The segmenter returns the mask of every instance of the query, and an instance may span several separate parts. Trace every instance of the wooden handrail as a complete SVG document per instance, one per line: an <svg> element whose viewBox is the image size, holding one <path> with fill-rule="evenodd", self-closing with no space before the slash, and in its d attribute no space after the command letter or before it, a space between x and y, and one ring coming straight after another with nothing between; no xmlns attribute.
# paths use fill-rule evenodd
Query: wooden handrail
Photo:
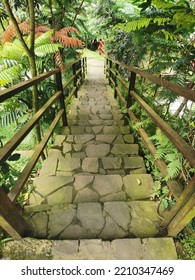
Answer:
<svg viewBox="0 0 195 280"><path fill-rule="evenodd" d="M132 98L137 101L137 102L150 117L152 120L161 130L184 156L192 167L195 167L195 150L174 131L172 127L163 120L137 93L135 85L136 75L137 74L171 91L190 100L195 101L195 92L191 90L154 76L133 67L126 65L114 60L110 60L107 56L106 61L106 76L108 77L110 85L114 86L114 96L119 97L123 105L127 107L127 112L132 120L137 121L135 115L129 109L132 103ZM167 228L169 236L176 236L191 220L195 214L195 203L194 199L195 195L195 176L182 192L176 181L169 181L167 184L172 192L176 199L176 205L171 209L162 222L160 226L163 228ZM110 68L113 64L117 65L130 71L131 75L128 84L119 74L118 69L114 70ZM151 154L154 156L155 152L155 148L152 142L148 140L146 133L143 129L137 129ZM160 161L155 161L162 175L166 177L166 165ZM123 96L119 89L117 80L121 83L127 91L127 101Z"/></svg>
<svg viewBox="0 0 195 280"><path fill-rule="evenodd" d="M56 126L62 117L62 122L63 126L67 126L66 107L74 93L76 95L78 88L78 84L81 84L83 80L85 68L80 59L77 60L65 65L65 69L72 67L74 68L72 77L63 85L60 70L56 69L40 75L34 78L16 85L8 89L2 90L0 93L0 103L10 98L24 90L40 82L53 75L55 75L55 79L57 90L53 95L34 115L4 146L0 150L0 166L10 157L12 153L35 126L54 102L59 101L60 103L60 108L49 128L40 142L37 146L32 156L21 173L21 175L17 180L8 194L5 194L2 188L0 188L0 225L8 234L17 239L22 237L28 228L28 226L17 209L14 204L19 196L21 191L24 187L34 167L47 144ZM64 98L63 90L69 86L73 80L75 85L66 100ZM79 68L76 69L75 64L78 64ZM85 63L87 59L83 59L83 63Z"/></svg>
<svg viewBox="0 0 195 280"><path fill-rule="evenodd" d="M12 202L16 202L16 200L18 197L20 193L21 188L23 188L29 177L42 152L44 148L49 140L53 131L58 123L63 113L63 110L60 110L57 114L54 120L50 126L49 130L47 132L44 137L38 145L29 161L21 173L20 177L19 178L14 184L12 189L9 193L8 196Z"/></svg>
<svg viewBox="0 0 195 280"><path fill-rule="evenodd" d="M11 154L18 146L22 141L34 127L38 122L40 119L44 114L49 107L58 99L61 94L61 92L56 92L54 96L29 120L29 122L25 125L1 148L0 162L0 166L1 165L11 156Z"/></svg>
<svg viewBox="0 0 195 280"><path fill-rule="evenodd" d="M0 103L14 96L20 92L27 89L32 86L37 84L49 77L59 72L60 71L59 69L55 69L55 70L50 71L46 73L44 73L38 76L28 80L20 83L11 87L12 88L5 89L1 91L0 92Z"/></svg>
<svg viewBox="0 0 195 280"><path fill-rule="evenodd" d="M160 78L148 73L131 66L127 65L115 60L113 60L107 57L107 59L108 59L114 63L119 65L120 67L125 69L131 72L133 72L141 76L142 77L147 79L175 93L180 96L184 97L187 99L195 102L195 91L192 90L181 86L173 83L162 78Z"/></svg>

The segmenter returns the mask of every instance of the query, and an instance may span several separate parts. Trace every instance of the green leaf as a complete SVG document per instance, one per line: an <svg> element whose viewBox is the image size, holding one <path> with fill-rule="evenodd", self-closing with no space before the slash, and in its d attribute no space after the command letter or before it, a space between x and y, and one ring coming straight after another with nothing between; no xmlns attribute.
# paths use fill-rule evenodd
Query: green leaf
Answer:
<svg viewBox="0 0 195 280"><path fill-rule="evenodd" d="M16 153L12 155L7 159L10 161L16 161L20 159L21 155L18 153Z"/></svg>
<svg viewBox="0 0 195 280"><path fill-rule="evenodd" d="M10 167L8 163L4 162L6 163L3 163L2 167L1 165L1 171L5 176L9 171Z"/></svg>

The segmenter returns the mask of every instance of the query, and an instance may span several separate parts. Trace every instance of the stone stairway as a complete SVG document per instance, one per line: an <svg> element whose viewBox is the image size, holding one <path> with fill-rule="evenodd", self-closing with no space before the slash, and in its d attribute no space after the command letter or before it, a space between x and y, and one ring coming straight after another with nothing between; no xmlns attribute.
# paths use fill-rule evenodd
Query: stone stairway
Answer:
<svg viewBox="0 0 195 280"><path fill-rule="evenodd" d="M162 238L158 228L162 218L158 212L159 201L151 201L150 197L154 187L154 183L150 174L146 174L143 158L139 156L139 147L134 142L134 137L130 132L129 127L124 125L124 119L103 74L103 61L89 58L87 79L78 93L78 98L74 99L68 117L68 127L62 127L61 134L56 137L55 142L49 152L48 156L43 165L39 175L34 181L34 189L29 198L30 205L25 207L24 215L33 229L28 235L36 239L35 244L45 252L50 251L49 258L56 259L176 259L177 255L172 238ZM24 244L28 245L31 239L26 238L20 246L24 250ZM40 249L37 258L44 258L44 254L40 254ZM43 243L39 244L40 238Z"/></svg>

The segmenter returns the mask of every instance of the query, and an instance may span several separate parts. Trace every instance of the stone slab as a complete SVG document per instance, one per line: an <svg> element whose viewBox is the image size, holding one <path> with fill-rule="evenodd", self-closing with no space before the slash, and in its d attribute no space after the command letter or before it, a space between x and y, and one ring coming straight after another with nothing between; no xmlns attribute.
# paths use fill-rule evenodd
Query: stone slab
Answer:
<svg viewBox="0 0 195 280"><path fill-rule="evenodd" d="M128 196L129 197L133 200L139 200L143 199L150 198L154 190L154 183L152 178L150 174L130 174L132 175L127 175L127 176L123 178L124 186L125 186L125 190Z"/></svg>
<svg viewBox="0 0 195 280"><path fill-rule="evenodd" d="M92 202L98 202L99 198L98 194L90 189L88 188L84 188L86 189L83 189L78 192L74 201L74 203Z"/></svg>
<svg viewBox="0 0 195 280"><path fill-rule="evenodd" d="M98 173L98 171L99 163L97 158L85 158L82 163L82 170L85 172L94 173Z"/></svg>
<svg viewBox="0 0 195 280"><path fill-rule="evenodd" d="M138 145L136 144L114 144L112 149L111 152L112 154L117 155L133 155L138 154Z"/></svg>
<svg viewBox="0 0 195 280"><path fill-rule="evenodd" d="M137 157L133 157L133 156L131 157L125 157L124 160L124 165L125 169L133 169L144 168L145 165L144 164L143 158L138 156Z"/></svg>
<svg viewBox="0 0 195 280"><path fill-rule="evenodd" d="M91 184L94 179L94 176L90 176L86 175L88 176L82 175L76 175L75 178L74 187L76 191L78 191Z"/></svg>
<svg viewBox="0 0 195 280"><path fill-rule="evenodd" d="M58 235L69 225L70 225L73 219L76 215L76 210L74 209L68 209L68 208L62 211L59 211L55 213L50 214L49 218L49 222L48 226L49 230L49 234L51 238L55 238Z"/></svg>
<svg viewBox="0 0 195 280"><path fill-rule="evenodd" d="M43 162L40 172L40 176L54 176L56 175L56 171L58 162L58 159L53 158L49 158L49 157Z"/></svg>
<svg viewBox="0 0 195 280"><path fill-rule="evenodd" d="M54 241L52 247L52 252L53 260L68 260L75 259L77 256L79 248L79 244L77 240L57 240L59 241Z"/></svg>
<svg viewBox="0 0 195 280"><path fill-rule="evenodd" d="M104 170L105 169L120 169L122 165L122 159L120 158L112 157L108 157L106 158L102 158L102 162Z"/></svg>
<svg viewBox="0 0 195 280"><path fill-rule="evenodd" d="M113 258L117 260L141 260L142 258L142 244L140 239L138 238L134 238L136 239L116 239L111 242L111 246L113 247L114 255L114 257Z"/></svg>
<svg viewBox="0 0 195 280"><path fill-rule="evenodd" d="M126 203L124 202L106 202L104 205L104 210L117 224L118 225L126 231L128 231L128 230L130 223L131 219L130 214L130 210Z"/></svg>
<svg viewBox="0 0 195 280"><path fill-rule="evenodd" d="M35 190L40 193L43 197L48 195L61 188L74 181L74 177L69 176L63 177L65 176L43 176L35 178L33 183L35 187Z"/></svg>
<svg viewBox="0 0 195 280"><path fill-rule="evenodd" d="M93 233L98 233L103 229L104 223L104 219L102 209L100 203L83 203L78 205L77 216L84 228L88 229Z"/></svg>
<svg viewBox="0 0 195 280"><path fill-rule="evenodd" d="M176 260L178 259L176 250L175 245L172 238L150 238L146 239L143 239L143 248L144 246L143 254L142 258L145 260Z"/></svg>
<svg viewBox="0 0 195 280"><path fill-rule="evenodd" d="M58 171L62 171L71 172L80 168L81 166L81 160L78 158L70 158L72 159L62 158L64 159L60 159L58 163L58 167L57 169Z"/></svg>
<svg viewBox="0 0 195 280"><path fill-rule="evenodd" d="M93 135L88 134L85 134L81 135L76 135L75 138L75 143L78 144L82 144L86 143L95 138L95 135L91 134Z"/></svg>
<svg viewBox="0 0 195 280"><path fill-rule="evenodd" d="M122 188L123 183L122 180L121 176L117 175L103 175L99 176L95 176L94 182L93 185L93 189L101 196L105 196L109 194L120 192Z"/></svg>
<svg viewBox="0 0 195 280"><path fill-rule="evenodd" d="M95 145L91 144L93 145L88 145L86 148L86 153L87 157L98 158L106 157L109 154L110 150L110 145L108 144L101 144Z"/></svg>

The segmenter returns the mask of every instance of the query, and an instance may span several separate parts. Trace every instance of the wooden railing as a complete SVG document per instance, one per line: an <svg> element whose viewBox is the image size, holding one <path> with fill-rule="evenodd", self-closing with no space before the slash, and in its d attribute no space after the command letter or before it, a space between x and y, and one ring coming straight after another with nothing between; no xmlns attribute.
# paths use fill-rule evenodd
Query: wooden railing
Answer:
<svg viewBox="0 0 195 280"><path fill-rule="evenodd" d="M68 68L72 68L73 73L70 79L63 85L62 82L62 77L59 69L44 73L34 78L16 85L10 88L0 91L0 102L3 102L30 87L37 84L51 76L54 76L57 90L53 95L34 115L4 146L0 150L0 165L2 165L11 155L17 148L22 141L31 131L45 114L48 109L56 102L60 102L60 108L51 124L49 128L38 145L36 146L33 154L21 173L19 178L17 179L9 193L5 193L2 187L0 185L0 227L4 229L10 236L17 239L23 237L29 228L22 216L21 210L16 205L17 199L25 185L34 167L39 159L45 148L55 128L62 118L62 125L67 127L66 107L74 94L77 98L77 92L85 77L86 69L86 57L75 61L66 65L65 66L65 75ZM71 84L72 89L68 97L65 100L64 93L64 89L68 88Z"/></svg>
<svg viewBox="0 0 195 280"><path fill-rule="evenodd" d="M120 102L127 108L127 112L130 118L133 122L138 123L139 121L129 107L131 106L133 98L137 102L152 120L155 125L161 129L161 130L174 145L183 155L184 157L189 163L191 167L195 168L195 150L176 133L171 126L160 117L140 96L136 87L136 77L139 76L175 93L179 96L185 97L185 98L194 102L195 100L195 92L192 90L173 83L140 70L136 68L119 62L106 57L105 68L106 75L109 80L109 84L114 88L114 96L119 98ZM195 216L195 175L183 191L176 180L169 180L167 184L175 198L176 202L172 209L168 213L162 222L161 225L162 230L167 228L167 236L176 236ZM164 161L155 159L156 149L154 145L143 128L139 127L138 131L143 141L151 154L154 158L155 163L164 178L167 176L167 168ZM122 69L129 73L129 79L127 82L120 74ZM126 90L127 96L126 99L120 89L120 83Z"/></svg>

